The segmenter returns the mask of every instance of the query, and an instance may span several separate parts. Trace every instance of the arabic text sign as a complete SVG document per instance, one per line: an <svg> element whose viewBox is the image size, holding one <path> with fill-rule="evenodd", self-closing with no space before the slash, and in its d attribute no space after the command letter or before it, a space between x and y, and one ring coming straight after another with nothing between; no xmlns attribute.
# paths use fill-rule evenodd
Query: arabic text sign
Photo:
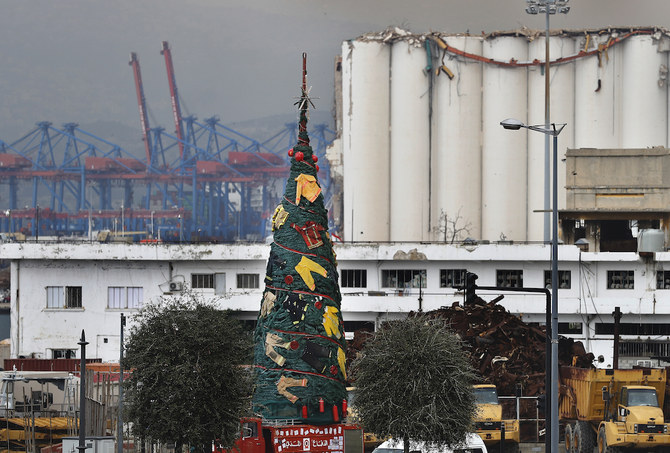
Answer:
<svg viewBox="0 0 670 453"><path fill-rule="evenodd" d="M327 453L343 453L344 447L344 441L343 428L337 425L331 426L318 426L307 425L283 428L280 428L273 431L273 443L275 444L277 453L300 453L309 452L318 453L322 452Z"/></svg>

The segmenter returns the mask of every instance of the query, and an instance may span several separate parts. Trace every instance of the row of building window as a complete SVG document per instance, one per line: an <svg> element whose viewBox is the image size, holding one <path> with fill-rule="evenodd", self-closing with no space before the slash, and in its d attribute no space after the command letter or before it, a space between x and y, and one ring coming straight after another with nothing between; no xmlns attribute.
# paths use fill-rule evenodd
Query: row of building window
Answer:
<svg viewBox="0 0 670 453"><path fill-rule="evenodd" d="M191 274L191 287L194 289L212 289L225 291L226 286L225 273L216 273L212 274ZM260 287L260 279L259 274L245 273L238 273L236 276L236 287L239 289L254 289Z"/></svg>
<svg viewBox="0 0 670 453"><path fill-rule="evenodd" d="M415 288L426 288L426 270L382 270L381 279L383 288L394 288L398 289ZM607 289L634 289L634 271L630 270L607 271ZM367 288L367 269L344 269L340 271L341 281L341 286L345 288ZM523 288L523 270L506 270L496 270L496 287ZM450 288L464 286L466 269L440 269L440 288ZM670 271L657 271L656 278L656 289L670 289ZM558 289L571 289L571 270L558 270ZM545 288L551 288L551 270L544 270L544 276Z"/></svg>
<svg viewBox="0 0 670 453"><path fill-rule="evenodd" d="M82 286L46 286L46 309L82 309ZM109 286L107 290L107 309L140 309L144 298L142 287ZM225 272L215 274L191 274L192 289L214 289L218 288L225 292ZM237 274L237 289L250 289L259 288L259 274Z"/></svg>
<svg viewBox="0 0 670 453"><path fill-rule="evenodd" d="M83 308L82 297L82 286L46 286L46 309L79 309ZM143 287L108 287L107 302L107 308L114 309L137 309L141 307L143 299Z"/></svg>
<svg viewBox="0 0 670 453"><path fill-rule="evenodd" d="M405 289L412 288L427 288L426 270L390 269L382 270L381 283L383 288ZM82 286L47 286L47 309L82 308ZM143 287L118 287L108 287L108 308L119 309L140 308L143 300ZM225 273L215 273L213 274L191 274L191 286L195 289L218 289L225 292ZM341 288L367 288L367 269L342 269L340 273ZM607 289L634 289L634 271L607 271ZM523 270L496 270L496 287L523 288ZM464 285L466 269L440 269L440 288L452 288ZM244 273L237 273L236 277L237 289L256 289L260 287L260 274ZM670 271L657 271L656 289L670 289ZM558 275L559 289L571 289L571 271L559 270ZM551 271L544 271L545 288L551 288Z"/></svg>
<svg viewBox="0 0 670 453"><path fill-rule="evenodd" d="M399 289L414 288L427 288L426 270L391 270L381 270L382 287ZM345 288L367 288L367 269L345 269L340 271L341 286ZM440 288L450 288L464 286L466 269L440 269ZM496 270L496 287L523 287L523 270ZM571 289L571 271L559 271L559 289ZM546 270L544 275L547 289L551 287L551 272Z"/></svg>

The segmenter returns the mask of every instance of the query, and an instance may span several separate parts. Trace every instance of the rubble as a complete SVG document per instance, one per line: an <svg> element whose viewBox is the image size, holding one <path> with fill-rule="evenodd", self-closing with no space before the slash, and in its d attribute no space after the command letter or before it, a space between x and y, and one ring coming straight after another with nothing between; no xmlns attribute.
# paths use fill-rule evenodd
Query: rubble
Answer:
<svg viewBox="0 0 670 453"><path fill-rule="evenodd" d="M468 347L474 369L480 374L483 382L496 385L499 395L516 395L517 385L521 385L523 396L536 396L544 393L545 381L546 336L545 327L527 324L517 316L508 312L505 308L497 303L501 298L487 302L477 297L474 302L463 306L456 303L449 307L423 313L427 317L445 319ZM559 366L593 367L594 355L586 352L582 343L571 339L559 336ZM353 340L348 343L348 355L351 359L363 346L370 332L356 331ZM418 314L410 312L410 316Z"/></svg>

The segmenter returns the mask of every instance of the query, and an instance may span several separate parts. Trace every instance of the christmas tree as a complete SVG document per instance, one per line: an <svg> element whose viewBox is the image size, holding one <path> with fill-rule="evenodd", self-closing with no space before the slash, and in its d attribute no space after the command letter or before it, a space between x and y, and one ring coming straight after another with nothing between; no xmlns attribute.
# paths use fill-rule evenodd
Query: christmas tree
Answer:
<svg viewBox="0 0 670 453"><path fill-rule="evenodd" d="M290 419L312 424L328 424L340 422L346 414L346 344L340 307L341 301L335 255L328 229L328 221L318 177L318 159L311 148L307 131L308 109L311 102L306 84L306 54L303 54L302 92L297 104L299 108L299 132L297 144L288 152L291 162L290 175L286 184L284 196L274 213L272 220L273 239L265 277L265 287L255 333L255 364L257 375L253 401L254 412L266 419Z"/></svg>

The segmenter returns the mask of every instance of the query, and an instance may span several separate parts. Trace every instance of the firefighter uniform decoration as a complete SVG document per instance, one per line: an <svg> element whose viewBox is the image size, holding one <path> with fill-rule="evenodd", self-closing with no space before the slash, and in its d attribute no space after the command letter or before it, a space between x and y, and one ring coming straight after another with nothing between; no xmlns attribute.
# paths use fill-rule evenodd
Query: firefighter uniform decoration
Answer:
<svg viewBox="0 0 670 453"><path fill-rule="evenodd" d="M300 114L298 144L288 152L291 162L290 175L287 181L283 199L276 208L272 219L273 239L265 277L265 287L255 333L255 366L257 371L256 386L253 397L254 412L266 419L293 419L312 424L328 424L341 422L346 413L346 384L345 353L346 345L340 307L341 301L335 255L328 229L328 219L318 178L318 159L310 146L307 132L308 106L311 102L306 85L306 57L303 53L302 93L298 102Z"/></svg>

